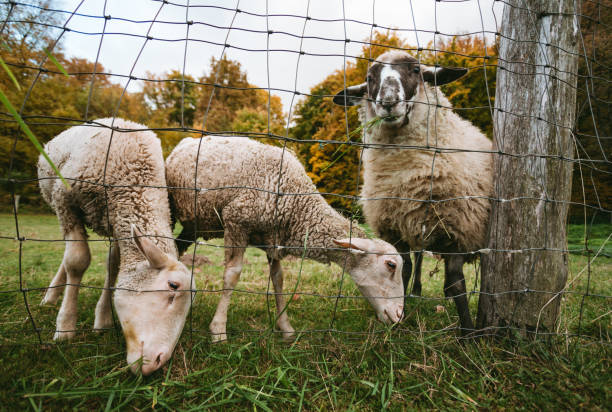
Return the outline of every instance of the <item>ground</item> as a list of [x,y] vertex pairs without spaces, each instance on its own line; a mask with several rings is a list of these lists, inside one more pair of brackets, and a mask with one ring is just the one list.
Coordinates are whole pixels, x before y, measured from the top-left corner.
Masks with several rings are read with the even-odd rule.
[[[233,297],[228,319],[229,343],[211,344],[207,330],[222,288],[223,250],[219,240],[197,248],[201,266],[194,269],[200,291],[172,359],[166,367],[147,378],[133,376],[126,370],[124,341],[119,328],[99,334],[92,332],[94,307],[104,280],[106,241],[91,235],[92,263],[84,278],[80,296],[79,333],[74,342],[57,344],[51,342],[58,307],[38,305],[62,258],[64,243],[29,239],[61,239],[56,217],[45,214],[20,213],[18,223],[22,242],[15,240],[15,220],[12,214],[0,214],[0,351],[0,409],[160,409],[184,410],[223,407],[230,410],[362,410],[460,409],[575,409],[606,410],[612,403],[611,330],[612,258],[571,254],[570,293],[564,297],[558,336],[529,342],[508,339],[468,341],[458,340],[456,311],[453,303],[442,298],[443,269],[434,258],[426,258],[423,271],[423,299],[414,298],[409,301],[408,318],[400,328],[388,329],[375,320],[373,311],[341,268],[298,259],[284,261],[286,291],[298,291],[287,310],[295,330],[304,330],[293,343],[285,343],[270,327],[274,318],[274,298],[266,296],[268,282],[266,258],[261,251],[249,248],[240,284]],[[590,234],[589,248],[612,256],[611,225],[597,225]],[[584,226],[574,225],[569,227],[570,249],[584,249]],[[469,289],[473,291],[476,278],[474,265],[466,266]],[[477,294],[470,297],[470,307],[475,317]],[[340,287],[345,298],[336,299]]]

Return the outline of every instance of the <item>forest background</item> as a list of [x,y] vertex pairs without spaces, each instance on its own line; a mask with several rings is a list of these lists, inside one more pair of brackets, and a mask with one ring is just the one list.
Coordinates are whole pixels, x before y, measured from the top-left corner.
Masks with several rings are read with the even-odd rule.
[[[22,87],[18,89],[5,71],[0,71],[0,87],[14,105],[19,108],[29,92],[22,115],[40,141],[44,143],[72,125],[99,118],[117,116],[141,123],[155,130],[161,139],[165,156],[184,137],[216,132],[250,135],[271,144],[285,145],[297,154],[319,190],[333,206],[348,215],[360,218],[360,208],[353,196],[359,196],[360,152],[358,146],[337,144],[330,141],[360,141],[359,123],[356,108],[346,110],[333,104],[331,97],[346,85],[361,83],[371,61],[390,48],[405,48],[426,64],[470,68],[467,76],[442,88],[459,115],[473,122],[492,138],[492,109],[494,105],[497,62],[497,44],[487,44],[480,35],[462,35],[440,39],[419,50],[392,31],[375,31],[357,59],[347,61],[345,72],[339,67],[301,98],[290,113],[286,112],[279,97],[249,82],[248,75],[239,62],[227,55],[220,59],[213,59],[198,78],[173,71],[160,74],[148,73],[141,91],[128,91],[113,81],[101,63],[64,55],[62,42],[53,47],[53,55],[69,75],[64,75],[45,54],[54,41],[48,28],[58,23],[54,15],[35,9],[19,9],[18,24],[7,25],[0,34],[0,55]],[[584,3],[581,23],[584,39],[584,53],[588,58],[581,57],[578,82],[577,120],[575,125],[576,157],[583,160],[575,163],[572,195],[571,220],[580,221],[587,217],[608,222],[611,214],[598,213],[598,209],[612,210],[612,137],[610,108],[612,87],[607,79],[612,62],[612,42],[608,34],[596,30],[595,21],[607,20],[602,16],[588,18],[603,11],[595,9],[594,3]],[[8,112],[0,111],[0,208],[11,209],[11,190],[19,195],[22,207],[44,208],[36,180],[37,151],[22,133]],[[38,67],[44,59],[43,71],[39,73]],[[27,89],[38,75],[35,87]],[[8,5],[4,3],[2,12],[5,16]]]

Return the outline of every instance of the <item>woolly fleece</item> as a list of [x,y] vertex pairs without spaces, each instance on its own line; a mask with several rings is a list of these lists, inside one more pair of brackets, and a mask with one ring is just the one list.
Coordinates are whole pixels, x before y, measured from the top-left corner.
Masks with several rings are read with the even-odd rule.
[[[492,154],[492,143],[479,129],[453,112],[450,101],[436,88],[422,81],[414,98],[414,106],[410,114],[408,123],[397,129],[386,128],[384,124],[373,127],[365,132],[365,142],[374,145],[366,148],[363,154],[364,184],[362,190],[362,203],[367,221],[382,238],[392,242],[400,239],[407,243],[413,251],[424,249],[439,253],[475,252],[484,247],[491,206],[489,198],[492,193]],[[360,119],[365,123],[370,120],[371,115],[364,102],[360,107]],[[405,145],[415,148],[399,148],[392,145]]]
[[[145,234],[158,236],[151,239],[165,252],[176,258],[177,252],[172,236],[170,221],[170,212],[165,179],[165,170],[160,141],[153,132],[144,130],[145,126],[121,119],[104,118],[85,125],[75,126],[63,132],[45,145],[45,149],[64,177],[68,179],[72,187],[69,191],[57,177],[44,159],[39,157],[38,172],[42,196],[58,215],[64,234],[72,231],[74,227],[83,223],[101,236],[111,236],[120,240],[120,273],[129,266],[146,260],[131,239],[130,225],[135,224]],[[124,279],[120,276],[118,282],[129,282],[123,287],[137,287],[138,279]],[[110,185],[106,191],[106,198],[103,184]],[[110,126],[120,130],[111,131]]]
[[[291,152],[243,137],[206,136],[201,139],[187,138],[182,140],[166,161],[168,183],[172,207],[175,216],[190,234],[185,240],[193,240],[197,223],[198,237],[208,239],[222,236],[225,230],[225,245],[250,245],[263,248],[271,257],[279,260],[288,255],[301,256],[306,238],[308,246],[306,257],[325,263],[332,261],[342,264],[346,255],[332,240],[350,237],[366,237],[361,229],[333,209],[322,197],[298,160]],[[197,199],[197,214],[194,208],[194,184],[197,158],[197,187],[201,189]],[[277,248],[268,248],[273,245],[281,245]],[[385,249],[381,242],[381,251]]]

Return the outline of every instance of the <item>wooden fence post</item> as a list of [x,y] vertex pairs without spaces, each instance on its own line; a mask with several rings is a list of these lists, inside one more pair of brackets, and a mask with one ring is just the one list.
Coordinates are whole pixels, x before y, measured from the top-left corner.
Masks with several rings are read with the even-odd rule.
[[572,131],[576,110],[576,91],[580,36],[579,18],[580,0],[508,0],[504,9],[501,30],[494,117],[494,169],[494,188],[488,247],[491,251],[482,255],[482,279],[477,321],[479,328],[517,327],[524,335],[535,329],[553,331],[558,320],[561,290],[565,287],[568,271],[566,222],[570,197],[574,147]]

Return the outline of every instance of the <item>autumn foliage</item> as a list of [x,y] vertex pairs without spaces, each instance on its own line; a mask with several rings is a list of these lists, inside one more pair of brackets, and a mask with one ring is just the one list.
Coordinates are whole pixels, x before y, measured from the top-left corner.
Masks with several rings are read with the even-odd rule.
[[[36,80],[23,108],[23,115],[37,137],[44,143],[72,124],[108,116],[124,117],[157,130],[166,156],[183,137],[222,132],[245,134],[271,144],[284,144],[278,136],[285,136],[287,127],[280,98],[250,83],[241,64],[228,57],[213,58],[200,77],[185,75],[179,71],[155,74],[149,72],[139,91],[125,91],[120,82],[126,80],[109,74],[102,64],[63,56],[61,43],[53,49],[53,54],[70,75],[66,77],[47,59],[39,76],[36,68],[45,58],[44,48],[49,48],[54,40],[44,25],[32,25],[29,21],[57,24],[52,15],[33,8],[18,8],[17,16],[22,23],[10,25],[0,35],[0,55],[9,66],[22,86],[19,91],[4,71],[0,71],[0,88],[19,109],[30,86]],[[372,60],[391,48],[407,50],[425,64],[469,68],[468,74],[459,80],[442,87],[458,114],[474,123],[491,138],[497,61],[497,45],[489,37],[485,41],[481,35],[460,35],[453,37],[436,37],[436,41],[419,50],[392,31],[372,33],[371,45],[364,45],[358,59],[346,61],[346,66],[331,73],[297,104],[288,135],[300,143],[287,145],[301,158],[308,174],[329,202],[338,209],[359,218],[360,152],[361,131],[356,108],[344,108],[332,104],[332,97],[346,86],[363,82]],[[612,209],[612,147],[610,113],[611,92],[609,70],[612,66],[609,31],[601,29],[597,22],[611,17],[609,9],[599,8],[588,2],[583,5],[581,22],[587,59],[581,58],[576,126],[575,130],[577,157],[595,161],[575,165],[572,200],[579,204],[588,203],[596,208],[571,207],[571,216],[576,219],[593,216],[597,208]],[[35,177],[38,152],[23,136],[9,115],[3,111],[0,115],[0,174],[0,197],[7,201],[9,191],[14,189],[24,203],[41,204]],[[32,179],[31,183],[14,185],[5,178]]]
[[[283,135],[285,130],[285,122],[280,98],[249,83],[246,74],[239,63],[225,56],[220,59],[212,59],[205,73],[197,79],[177,71],[157,75],[148,73],[140,91],[127,91],[102,65],[83,59],[65,57],[60,44],[53,49],[53,56],[70,75],[66,77],[47,58],[43,67],[44,71],[37,77],[37,66],[47,57],[43,50],[53,43],[51,35],[37,25],[22,23],[0,34],[0,55],[8,65],[22,87],[18,89],[4,70],[0,70],[0,87],[17,109],[25,99],[29,85],[36,81],[26,101],[22,114],[39,140],[44,143],[71,125],[104,117],[123,117],[146,125],[157,130],[166,156],[184,136],[201,136],[203,132],[233,132],[254,133],[268,143],[279,144],[278,140],[264,137],[270,134]],[[36,181],[36,166],[39,153],[21,133],[9,114],[2,111],[0,127],[0,176],[32,181],[26,184],[13,184],[5,179],[0,182],[0,197],[3,205],[8,205],[9,191],[14,190],[25,204],[42,205]],[[23,8],[23,21],[30,20],[54,23],[52,13],[25,15],[31,9]]]

